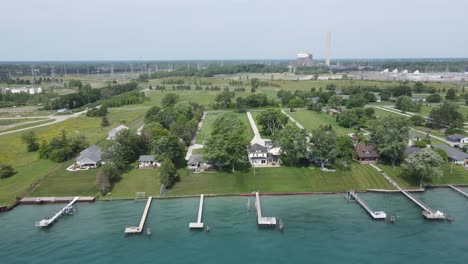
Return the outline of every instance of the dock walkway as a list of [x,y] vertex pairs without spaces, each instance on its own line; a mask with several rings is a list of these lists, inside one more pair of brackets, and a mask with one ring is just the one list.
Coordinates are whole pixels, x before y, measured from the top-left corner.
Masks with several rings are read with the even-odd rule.
[[257,212],[257,217],[258,225],[261,226],[275,226],[276,224],[276,218],[274,217],[264,217],[262,216],[261,205],[260,199],[259,192],[255,192],[256,198],[255,204]]
[[40,228],[47,227],[52,224],[60,217],[64,214],[69,214],[73,208],[73,206],[75,203],[79,198],[80,197],[76,197],[64,207],[52,217],[50,218],[45,218],[35,224],[38,227],[42,227]]
[[198,214],[197,222],[195,222],[189,223],[189,227],[190,229],[194,228],[201,229],[205,226],[204,225],[202,221],[201,223],[202,219],[203,209],[204,199],[204,195],[202,194],[201,193],[200,198]]
[[125,230],[125,234],[131,234],[140,233],[144,230],[143,229],[147,216],[148,212],[150,208],[152,200],[152,197],[149,197],[146,204],[145,208],[143,212],[142,219],[141,217],[140,223],[138,227],[127,227]]
[[427,205],[408,192],[402,188],[392,179],[383,171],[375,165],[373,164],[368,164],[378,171],[396,188],[409,199],[411,200],[424,210],[422,211],[423,216],[430,220],[442,220],[446,218],[446,216],[443,212],[439,211],[435,211]]
[[448,185],[450,188],[461,194],[467,198],[468,198],[468,193],[465,192],[457,187],[453,185]]
[[383,211],[373,211],[364,201],[359,198],[357,194],[353,191],[349,191],[347,192],[350,197],[351,198],[358,202],[369,214],[373,219],[377,219],[379,220],[386,219],[386,213]]

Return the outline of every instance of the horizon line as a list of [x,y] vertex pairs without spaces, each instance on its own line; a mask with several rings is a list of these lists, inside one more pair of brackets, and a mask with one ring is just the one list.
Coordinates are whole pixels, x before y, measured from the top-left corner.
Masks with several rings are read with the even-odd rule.
[[[36,63],[40,62],[45,63],[68,62],[134,62],[187,62],[210,61],[218,62],[223,61],[294,61],[296,58],[244,58],[234,59],[229,59],[98,59],[76,60],[66,60],[68,59],[60,60],[0,60],[0,64],[15,63]],[[468,57],[387,57],[389,58],[381,57],[355,58],[348,57],[339,58],[331,59],[331,61],[337,61],[344,60],[353,61],[368,60],[462,60],[460,61],[468,60]],[[314,58],[315,61],[325,61],[325,58]]]

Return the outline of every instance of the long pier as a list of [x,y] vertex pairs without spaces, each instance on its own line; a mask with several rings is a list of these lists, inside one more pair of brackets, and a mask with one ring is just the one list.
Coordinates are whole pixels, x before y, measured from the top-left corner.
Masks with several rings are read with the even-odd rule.
[[461,194],[467,198],[468,198],[468,193],[465,192],[457,187],[453,185],[448,185],[450,188]]
[[410,193],[403,189],[393,180],[384,172],[374,164],[368,164],[371,166],[382,174],[387,180],[389,182],[399,191],[404,194],[407,198],[411,200],[423,209],[422,215],[428,219],[431,220],[443,220],[447,217],[446,216],[443,212],[439,211],[440,210],[435,211],[427,205],[420,201]]
[[52,224],[60,217],[64,214],[69,214],[72,212],[73,206],[75,203],[79,198],[80,197],[76,197],[64,207],[52,217],[50,218],[45,218],[35,224],[38,227],[42,227],[40,228],[47,227]]
[[189,227],[190,229],[194,228],[198,229],[202,229],[204,226],[203,222],[201,222],[202,220],[203,209],[204,199],[204,195],[202,194],[201,193],[200,198],[198,214],[197,222],[195,222],[189,223]]
[[261,226],[276,226],[276,218],[274,217],[264,217],[262,216],[261,205],[260,199],[259,192],[256,192],[255,195],[256,195],[256,199],[255,204],[257,212],[257,217],[258,225]]
[[373,219],[382,220],[382,219],[386,219],[386,213],[383,211],[373,211],[364,201],[359,198],[357,194],[353,191],[348,191],[347,193],[349,196],[350,200],[354,200],[358,202],[369,214]]
[[148,212],[150,208],[152,200],[152,197],[149,197],[148,199],[140,221],[140,223],[138,227],[127,227],[125,230],[125,234],[131,234],[140,233],[144,230],[143,229],[147,216]]

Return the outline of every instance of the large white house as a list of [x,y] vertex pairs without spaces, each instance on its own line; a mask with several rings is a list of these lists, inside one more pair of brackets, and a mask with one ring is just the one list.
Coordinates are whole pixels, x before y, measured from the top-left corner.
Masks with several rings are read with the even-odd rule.
[[249,157],[249,161],[252,166],[276,166],[280,165],[281,162],[279,158],[279,152],[278,154],[272,146],[263,146],[259,144],[255,143],[249,147],[248,152]]

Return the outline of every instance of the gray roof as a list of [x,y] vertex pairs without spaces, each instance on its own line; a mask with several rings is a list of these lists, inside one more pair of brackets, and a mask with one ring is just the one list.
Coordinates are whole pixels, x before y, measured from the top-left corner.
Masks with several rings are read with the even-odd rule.
[[101,148],[95,145],[93,145],[89,147],[80,152],[80,156],[77,159],[78,162],[83,161],[87,159],[96,163],[101,161]]
[[315,103],[317,103],[318,102],[320,98],[318,97],[314,97],[310,99]]
[[251,145],[248,150],[249,153],[259,153],[257,152],[266,153],[268,152],[268,148],[264,146],[260,145],[256,143],[256,144]]
[[461,151],[455,148],[440,144],[438,145],[433,145],[434,148],[439,148],[443,150],[447,153],[449,158],[452,159],[460,161],[467,159],[468,159],[468,154]]
[[191,155],[189,158],[188,163],[198,163],[202,162],[203,158],[203,155],[201,154],[193,154],[195,155]]
[[459,141],[463,139],[468,137],[468,136],[463,135],[459,134],[455,134],[447,136],[447,140],[453,141],[451,140]]
[[410,131],[409,134],[409,139],[414,140],[420,140],[424,137],[419,134],[413,133],[415,132]]
[[406,156],[407,156],[420,152],[422,149],[418,147],[408,147],[405,152]]
[[142,162],[155,161],[155,155],[141,155],[139,159],[140,162]]

